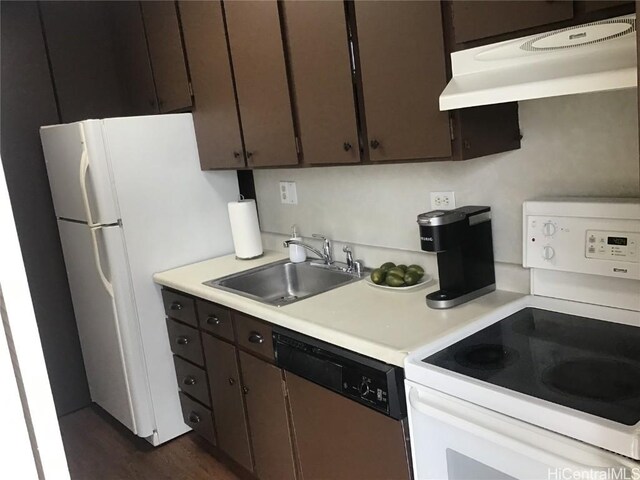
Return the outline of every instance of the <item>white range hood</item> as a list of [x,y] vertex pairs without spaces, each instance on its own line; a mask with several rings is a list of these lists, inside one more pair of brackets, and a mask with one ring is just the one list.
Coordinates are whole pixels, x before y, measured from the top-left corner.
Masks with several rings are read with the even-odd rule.
[[637,70],[635,14],[601,21],[452,53],[451,57],[453,77],[438,99],[442,111],[476,106],[573,94],[630,88],[637,87]]

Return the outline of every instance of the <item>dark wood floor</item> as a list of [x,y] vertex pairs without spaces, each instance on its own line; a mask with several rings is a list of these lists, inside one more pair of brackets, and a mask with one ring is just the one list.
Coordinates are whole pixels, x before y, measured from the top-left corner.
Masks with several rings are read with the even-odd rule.
[[60,418],[60,427],[72,480],[124,479],[147,480],[184,480],[199,479],[222,480],[239,480],[231,471],[207,452],[207,443],[191,432],[158,447],[153,447],[144,440],[135,436],[97,407],[89,407]]

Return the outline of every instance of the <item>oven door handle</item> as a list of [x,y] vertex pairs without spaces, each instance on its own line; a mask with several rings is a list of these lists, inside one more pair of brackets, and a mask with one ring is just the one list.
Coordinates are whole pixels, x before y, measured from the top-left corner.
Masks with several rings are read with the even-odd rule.
[[[490,415],[486,419],[476,418],[471,418],[464,413],[480,407],[472,404],[455,409],[454,407],[459,400],[452,398],[445,399],[441,398],[439,393],[431,393],[411,386],[408,393],[409,404],[413,410],[476,436],[499,445],[529,458],[534,458],[548,465],[559,466],[577,471],[583,471],[586,475],[599,472],[607,474],[611,467],[627,467],[631,472],[638,468],[638,464],[630,459],[584,444],[590,449],[594,449],[597,457],[609,465],[603,466],[595,466],[583,464],[545,448],[551,445],[558,445],[557,440],[552,442],[551,435],[560,435],[523,422],[523,426],[514,426],[510,417],[499,419],[498,414]],[[517,435],[517,430],[525,430],[529,437],[534,436],[544,437],[544,441],[538,446],[524,440],[525,435]],[[571,443],[579,441],[570,439]]]

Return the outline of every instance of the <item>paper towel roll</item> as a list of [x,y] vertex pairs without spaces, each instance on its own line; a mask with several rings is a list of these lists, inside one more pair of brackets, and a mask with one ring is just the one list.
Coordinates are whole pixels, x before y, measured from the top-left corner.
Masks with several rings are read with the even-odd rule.
[[249,199],[228,203],[228,209],[232,234],[237,259],[249,259],[258,257],[263,254],[263,250],[255,200]]

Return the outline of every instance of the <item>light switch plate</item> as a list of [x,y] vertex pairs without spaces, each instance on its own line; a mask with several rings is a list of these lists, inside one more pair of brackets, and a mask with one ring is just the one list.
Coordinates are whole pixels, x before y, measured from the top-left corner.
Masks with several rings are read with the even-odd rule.
[[282,204],[298,204],[296,186],[295,182],[289,181],[280,181],[279,184],[280,199]]

